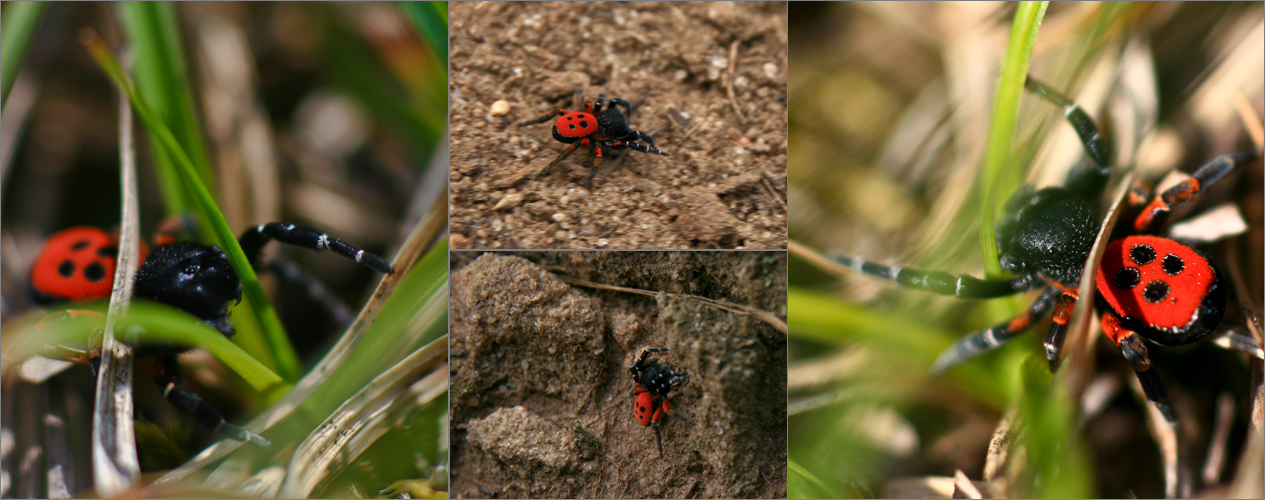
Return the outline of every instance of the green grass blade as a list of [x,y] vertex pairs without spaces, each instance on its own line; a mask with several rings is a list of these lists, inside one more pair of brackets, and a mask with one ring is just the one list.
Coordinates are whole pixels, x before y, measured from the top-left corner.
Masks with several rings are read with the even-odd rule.
[[[364,337],[330,380],[321,386],[309,401],[319,401],[336,406],[361,388],[386,367],[393,365],[409,353],[441,336],[447,332],[447,287],[448,275],[447,242],[446,238],[423,257],[402,279],[383,307]],[[323,415],[334,408],[316,410]]]
[[[121,22],[135,51],[134,73],[136,86],[157,115],[168,126],[191,161],[201,181],[211,192],[215,192],[215,183],[192,91],[185,52],[179,31],[179,22],[174,3],[166,2],[120,2],[117,9]],[[169,214],[182,214],[192,209],[195,203],[193,196],[181,183],[176,162],[164,149],[156,148],[154,152],[155,163]],[[202,241],[210,241],[210,227],[200,227]],[[158,142],[151,131],[151,142]]]
[[447,39],[448,21],[447,2],[423,2],[411,1],[401,3],[402,8],[413,22],[416,27],[433,51],[437,59],[447,66],[448,62],[448,50]]
[[[163,304],[144,301],[137,301],[130,304],[128,312],[117,321],[115,331],[118,340],[133,346],[143,343],[164,343],[193,347],[207,351],[256,389],[262,392],[285,389],[286,385],[283,380],[220,333],[186,312]],[[12,350],[6,347],[5,364],[17,364],[33,355],[40,354],[50,346],[62,346],[86,348],[94,331],[99,334],[108,305],[105,301],[88,304],[73,304],[73,309],[95,311],[102,315],[80,315],[62,318],[54,313],[46,317],[57,320],[41,322],[36,328],[22,327],[15,328],[19,339],[12,344]]]
[[259,320],[265,341],[268,345],[271,363],[283,378],[289,381],[297,380],[299,373],[298,357],[288,340],[275,311],[265,295],[254,271],[209,191],[201,181],[194,166],[172,133],[137,91],[111,51],[94,31],[87,31],[82,41],[94,59],[119,89],[127,94],[139,117],[156,139],[155,148],[163,148],[175,160],[182,184],[193,196],[195,212],[213,229],[213,242],[223,249],[233,267],[237,270],[242,281],[247,303]]
[[[447,78],[446,65],[439,64],[432,54],[425,53],[421,43],[402,45],[400,51],[416,51],[419,66],[392,64],[392,55],[384,53],[365,41],[364,37],[352,30],[333,11],[327,20],[327,35],[323,40],[323,66],[329,79],[345,92],[353,97],[405,144],[411,146],[420,157],[429,157],[442,137],[447,117]],[[434,9],[427,5],[419,5],[420,9]],[[409,13],[401,11],[401,18],[409,17]],[[439,54],[438,48],[432,47],[435,57]],[[446,54],[446,37],[443,49]]]
[[45,2],[7,2],[0,30],[0,102],[7,102],[7,98],[13,86],[32,37],[38,25],[45,7]]
[[845,498],[844,492],[838,489],[831,489],[807,469],[794,460],[789,458],[788,463],[789,474],[788,485],[788,498]]
[[1019,100],[1022,94],[1036,36],[1047,7],[1047,2],[1020,2],[1016,11],[999,81],[982,174],[980,239],[985,273],[989,278],[1002,276],[995,241],[994,222],[998,208],[1004,200],[1018,185],[1020,166],[1013,164],[1011,152],[1017,120]]

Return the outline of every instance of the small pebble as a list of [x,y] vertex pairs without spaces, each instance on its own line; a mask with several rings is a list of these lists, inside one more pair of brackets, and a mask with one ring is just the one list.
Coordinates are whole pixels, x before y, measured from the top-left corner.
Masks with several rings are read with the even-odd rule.
[[564,213],[554,213],[551,217],[554,221],[559,222],[565,222],[570,218]]
[[524,198],[523,194],[510,194],[501,199],[494,207],[495,210],[507,210],[517,206],[523,202]]
[[493,116],[502,116],[506,115],[510,112],[511,106],[509,102],[505,100],[498,100],[492,104],[489,110],[489,114]]

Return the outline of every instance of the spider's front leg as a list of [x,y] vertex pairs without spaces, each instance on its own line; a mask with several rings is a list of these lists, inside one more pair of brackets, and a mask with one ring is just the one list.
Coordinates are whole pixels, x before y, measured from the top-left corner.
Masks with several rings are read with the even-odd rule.
[[585,138],[575,142],[572,142],[570,146],[537,174],[537,176],[544,176],[558,163],[580,148],[587,147],[590,143],[589,139]]
[[1054,302],[1054,298],[1058,291],[1050,289],[1042,293],[1025,312],[1005,322],[978,333],[969,335],[959,340],[951,347],[940,355],[933,364],[931,369],[932,373],[941,373],[949,368],[981,354],[1001,347],[1031,326],[1039,318],[1045,313]]
[[156,361],[154,379],[163,396],[174,406],[180,410],[193,416],[198,423],[211,431],[224,434],[239,441],[248,442],[266,448],[271,444],[267,439],[244,428],[228,423],[219,412],[206,403],[195,393],[181,386],[178,362],[176,354],[164,354]]
[[394,273],[390,263],[385,259],[311,228],[302,227],[291,224],[275,222],[256,226],[245,231],[239,239],[239,243],[255,270],[262,269],[263,263],[259,260],[263,246],[272,239],[291,245],[298,246],[318,251],[328,249],[363,266],[385,274]]
[[1078,290],[1066,290],[1061,292],[1057,300],[1049,329],[1044,341],[1044,345],[1051,372],[1056,371],[1061,363],[1060,355],[1070,320],[1078,300]]

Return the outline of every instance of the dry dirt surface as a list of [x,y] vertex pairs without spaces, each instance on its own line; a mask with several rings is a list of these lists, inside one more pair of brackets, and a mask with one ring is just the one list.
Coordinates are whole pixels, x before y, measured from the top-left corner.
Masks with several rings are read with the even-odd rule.
[[[657,292],[688,294],[756,308],[784,319],[787,312],[787,258],[785,252],[453,252],[450,314],[452,392],[451,495],[455,498],[781,498],[787,497],[786,336],[766,322],[708,305],[694,298]],[[661,422],[663,457],[659,455],[653,428],[638,424],[633,409],[631,366],[646,347],[666,347],[670,352],[654,354],[661,362],[689,374],[689,382],[668,394],[674,411],[695,425],[670,417]],[[568,284],[565,277],[656,292],[651,296]]]
[[[451,172],[450,191],[452,248],[493,248],[660,249],[717,248],[779,249],[787,245],[787,4],[783,2],[454,2],[451,6],[450,43]],[[579,150],[541,174],[567,147],[550,136],[553,121],[521,127],[516,125],[556,110],[583,111],[582,94],[596,99],[599,93],[633,103],[629,126],[653,135],[657,147],[672,154],[667,157],[629,150],[606,152],[592,180],[593,149]]]

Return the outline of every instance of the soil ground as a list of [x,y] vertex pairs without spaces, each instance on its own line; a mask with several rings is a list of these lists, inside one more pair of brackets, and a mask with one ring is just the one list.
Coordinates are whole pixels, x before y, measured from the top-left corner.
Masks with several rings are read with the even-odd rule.
[[[787,247],[787,4],[783,2],[635,2],[454,2],[451,7],[451,154],[450,191],[452,248],[590,248],[635,249],[733,248],[772,249]],[[657,147],[672,154],[666,157],[628,150],[608,151],[590,183],[593,150],[578,151],[539,175],[567,147],[550,136],[551,121],[522,128],[514,125],[562,108],[572,111],[583,110],[582,94],[595,98],[600,93],[633,103],[630,127],[652,134]]]
[[[496,253],[453,252],[451,257],[452,489],[453,498],[784,498],[787,494],[786,371],[787,337],[764,322],[674,295],[649,296],[568,285],[560,276],[644,290],[694,295],[757,308],[785,319],[787,311],[787,258],[785,252],[526,252]],[[630,365],[648,347],[667,347],[670,352],[655,355],[661,362],[691,375],[689,382],[669,393],[673,410],[695,424],[671,417],[660,423],[663,457],[656,446],[654,429],[638,424],[632,409]]]

